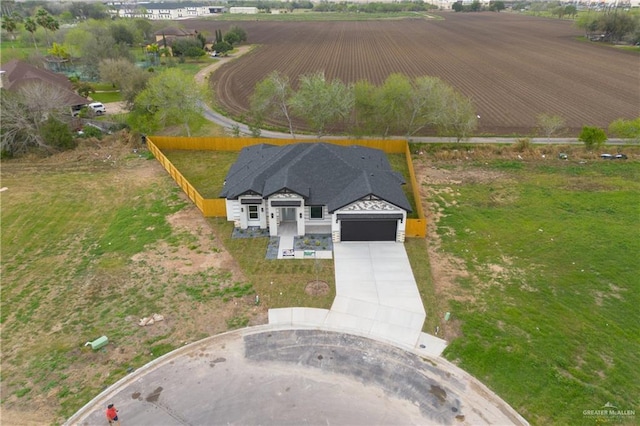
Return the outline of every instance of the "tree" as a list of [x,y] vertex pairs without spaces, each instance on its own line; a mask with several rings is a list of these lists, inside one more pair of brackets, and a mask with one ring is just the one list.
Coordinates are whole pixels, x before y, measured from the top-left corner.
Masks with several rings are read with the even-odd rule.
[[12,41],[14,38],[14,33],[17,27],[17,24],[15,20],[11,17],[7,15],[2,16],[2,21],[1,28],[8,32]]
[[591,38],[593,34],[602,35],[602,39],[615,42],[625,39],[629,40],[633,40],[636,33],[640,25],[640,21],[637,16],[632,15],[628,13],[618,13],[616,9],[613,13],[589,14],[579,14],[574,24],[579,28],[584,29],[587,37]]
[[456,12],[460,12],[464,10],[464,7],[461,1],[457,1],[452,4],[452,9]]
[[54,32],[59,29],[59,25],[58,21],[54,18],[45,10],[45,9],[41,8],[37,10],[35,17],[35,22],[40,26],[44,28],[47,40],[47,44],[49,44],[49,31]]
[[97,79],[99,76],[99,64],[103,59],[116,58],[122,58],[130,60],[132,62],[135,60],[129,47],[121,43],[116,43],[107,24],[103,22],[97,22],[89,20],[80,24],[75,28],[69,30],[65,36],[65,44],[69,49],[73,56],[77,56],[82,58],[84,71],[88,79]]
[[633,120],[618,119],[613,122],[609,125],[609,132],[617,136],[617,137],[635,140],[636,142],[640,142],[640,117]]
[[474,0],[471,4],[470,6],[470,10],[474,12],[478,12],[482,10],[482,5],[478,0]]
[[170,68],[150,78],[144,90],[135,98],[133,112],[130,117],[131,126],[146,133],[153,130],[176,124],[184,126],[187,136],[191,136],[191,126],[200,118],[205,97],[205,88],[194,82],[191,75],[177,68]]
[[224,41],[220,41],[222,42],[218,42],[213,45],[213,49],[217,52],[222,55],[226,55],[225,54],[233,49],[232,45]]
[[30,18],[26,18],[24,22],[24,26],[26,30],[30,33],[36,50],[38,49],[37,44],[35,38],[35,33],[37,30],[37,24],[34,20]]
[[78,81],[74,86],[74,87],[76,91],[80,96],[87,97],[92,93],[95,93],[95,88],[90,83],[84,82],[80,82]]
[[574,24],[577,27],[584,30],[587,37],[588,37],[596,31],[598,27],[598,17],[594,14],[587,13],[583,14],[579,14]]
[[379,131],[381,122],[379,118],[379,111],[377,97],[377,87],[366,80],[360,80],[353,85],[354,101],[354,121],[355,119],[354,128],[355,134],[364,135],[373,135]]
[[2,151],[13,155],[27,152],[30,148],[38,148],[50,153],[54,151],[56,147],[57,139],[52,141],[47,138],[50,134],[46,124],[49,119],[60,121],[69,109],[66,103],[66,93],[57,87],[41,82],[33,82],[22,86],[16,91],[11,92],[4,90],[0,91],[0,100],[2,108],[2,122],[0,146]]
[[412,87],[411,82],[408,77],[403,74],[395,73],[390,75],[378,89],[376,97],[376,102],[378,110],[378,119],[383,127],[382,136],[385,137],[394,134],[399,134],[404,133],[406,124],[406,119],[410,114],[410,105],[412,93]]
[[203,56],[207,53],[200,47],[195,46],[191,46],[184,52],[183,56],[191,58],[198,58]]
[[292,109],[299,117],[303,118],[319,137],[323,134],[326,127],[329,123],[340,120],[344,120],[349,114],[354,102],[353,94],[349,87],[337,79],[327,83],[324,72],[318,72],[314,74],[301,76],[298,89],[290,100],[290,105]]
[[274,71],[256,85],[251,100],[251,109],[255,122],[262,123],[265,118],[283,118],[287,121],[289,132],[294,139],[295,137],[293,126],[288,103],[293,92],[288,77],[281,75],[278,71]]
[[67,10],[62,12],[61,12],[58,17],[60,21],[64,24],[72,24],[74,20],[74,18],[71,12]]
[[49,116],[42,125],[40,132],[43,139],[46,140],[48,145],[59,150],[66,150],[76,148],[76,143],[74,139],[69,125],[54,116]]
[[140,37],[140,43],[143,43],[148,40],[152,39],[153,33],[153,26],[149,20],[145,19],[136,18],[133,22],[135,29],[139,33]]
[[105,5],[99,2],[71,2],[69,6],[69,10],[76,19],[81,20],[88,20],[86,19],[102,20],[108,17],[107,9]]
[[628,13],[617,13],[617,11],[613,13],[607,13],[602,16],[599,21],[599,27],[605,35],[605,39],[615,42],[619,42],[626,36],[635,32],[639,22],[637,17],[635,17]]
[[412,89],[409,101],[409,117],[407,121],[406,135],[409,136],[414,134],[426,127],[431,126],[437,127],[447,119],[451,119],[452,115],[448,115],[443,103],[448,90],[449,89],[445,82],[436,77],[424,76],[416,78],[412,82]]
[[493,11],[499,12],[505,9],[505,5],[503,1],[499,0],[497,1],[491,1],[490,4],[490,10]]
[[71,57],[68,51],[64,46],[54,42],[51,48],[47,50],[47,53],[62,60],[67,60]]
[[573,17],[571,18],[575,18],[576,14],[577,14],[577,10],[576,6],[572,5],[566,5],[564,9],[564,14]]
[[536,119],[537,124],[541,132],[546,136],[548,141],[549,141],[552,135],[563,128],[565,124],[565,120],[561,116],[542,113],[537,116]]
[[238,42],[239,40],[239,38],[237,34],[232,32],[229,32],[224,35],[224,41],[231,45],[232,46]]
[[172,45],[172,49],[174,56],[178,56],[197,57],[203,56],[205,53],[197,39],[189,38],[183,38],[181,39],[176,39]]
[[122,96],[127,103],[128,108],[132,108],[136,97],[145,87],[150,75],[149,73],[136,66],[135,64],[125,59],[106,59],[101,61],[99,67],[101,80],[110,82],[121,91]]
[[227,36],[233,33],[236,37],[237,42],[243,43],[242,42],[247,42],[247,34],[245,30],[240,27],[233,25],[226,34]]
[[606,142],[607,138],[606,133],[601,128],[589,126],[584,126],[581,131],[578,139],[584,143],[587,150],[592,150],[600,147]]
[[128,46],[133,46],[135,37],[134,34],[125,24],[121,23],[116,23],[111,25],[110,26],[110,31],[113,38],[116,43],[120,43],[124,44]]
[[457,143],[468,137],[477,128],[477,115],[474,106],[470,99],[465,97],[450,86],[445,85],[442,88],[441,106],[440,107],[441,115],[436,122],[441,134],[456,137]]
[[204,49],[206,44],[206,39],[205,35],[201,32],[197,32],[199,33],[195,36],[198,41],[201,49]]

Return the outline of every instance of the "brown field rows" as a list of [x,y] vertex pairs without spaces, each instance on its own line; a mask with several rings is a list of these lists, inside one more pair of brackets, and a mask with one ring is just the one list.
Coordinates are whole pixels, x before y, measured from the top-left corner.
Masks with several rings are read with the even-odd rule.
[[[559,115],[566,119],[569,135],[576,134],[583,125],[595,125],[605,128],[616,118],[632,119],[640,116],[640,56],[635,52],[578,40],[581,32],[568,21],[530,17],[511,13],[443,13],[444,20],[411,19],[382,21],[290,22],[245,21],[237,24],[247,31],[250,43],[260,45],[254,51],[220,68],[212,79],[218,103],[235,117],[247,115],[249,97],[256,83],[276,69],[295,82],[300,74],[323,71],[329,79],[337,78],[349,83],[364,79],[379,85],[390,73],[399,72],[411,77],[427,75],[438,76],[472,99],[480,116],[478,134],[520,135],[533,134],[537,114],[544,113]],[[235,23],[207,21],[190,21],[188,26],[214,34],[215,28],[224,30]]]

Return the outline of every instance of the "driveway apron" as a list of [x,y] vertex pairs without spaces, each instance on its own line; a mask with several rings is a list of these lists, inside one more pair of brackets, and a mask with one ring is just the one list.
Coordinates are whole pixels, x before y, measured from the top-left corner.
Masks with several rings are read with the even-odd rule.
[[336,288],[336,297],[325,322],[328,327],[354,331],[378,339],[406,344],[413,347],[417,345],[421,335],[421,331],[426,315],[404,245],[393,242],[342,242],[334,245],[334,253]]

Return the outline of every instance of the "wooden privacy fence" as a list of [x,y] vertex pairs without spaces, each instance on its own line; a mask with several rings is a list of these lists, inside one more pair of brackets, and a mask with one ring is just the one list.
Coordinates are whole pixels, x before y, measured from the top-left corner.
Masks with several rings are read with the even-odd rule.
[[147,144],[149,149],[160,163],[167,171],[183,190],[190,200],[195,204],[205,217],[226,217],[226,205],[224,199],[205,199],[196,189],[180,172],[163,153],[161,149],[156,145],[152,139],[147,138]]
[[[244,147],[263,143],[275,145],[284,145],[296,143],[314,143],[318,140],[303,140],[251,138],[211,137],[192,138],[182,137],[151,136],[146,139],[149,149],[157,159],[202,213],[206,217],[226,217],[226,204],[224,199],[205,199],[196,189],[179,171],[163,153],[162,150],[190,150],[213,151],[239,151]],[[425,238],[426,234],[426,220],[421,202],[419,187],[416,178],[408,142],[404,140],[362,140],[344,139],[342,140],[331,140],[326,142],[344,146],[356,144],[362,146],[379,149],[391,154],[404,154],[406,159],[418,218],[408,218],[405,231],[407,237]]]

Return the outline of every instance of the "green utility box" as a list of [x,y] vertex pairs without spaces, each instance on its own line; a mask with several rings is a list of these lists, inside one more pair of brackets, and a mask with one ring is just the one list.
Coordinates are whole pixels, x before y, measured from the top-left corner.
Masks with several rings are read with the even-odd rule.
[[91,346],[93,350],[97,350],[107,345],[108,344],[108,340],[107,336],[101,336],[101,337],[93,341],[88,342],[84,345],[87,346]]

